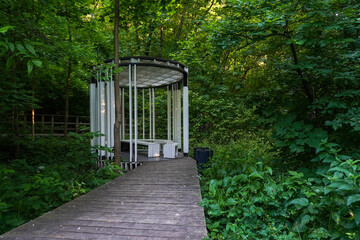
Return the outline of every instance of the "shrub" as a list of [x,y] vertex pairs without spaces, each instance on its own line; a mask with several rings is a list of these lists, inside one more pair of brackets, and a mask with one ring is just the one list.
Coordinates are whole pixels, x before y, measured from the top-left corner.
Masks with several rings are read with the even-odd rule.
[[68,139],[56,138],[37,138],[33,141],[29,141],[24,139],[20,140],[22,148],[21,155],[24,158],[10,160],[5,164],[0,164],[0,234],[1,234],[62,204],[93,189],[118,176],[122,173],[120,168],[113,164],[108,164],[103,168],[97,169],[96,164],[97,157],[90,145],[90,140],[94,135],[94,133],[87,133],[83,135],[73,134]]
[[205,208],[209,238],[214,239],[349,239],[360,239],[360,169],[359,160],[341,153],[342,149],[339,145],[323,141],[317,149],[317,158],[313,160],[317,163],[318,167],[311,169],[302,168],[295,171],[275,171],[271,160],[277,155],[266,149],[271,149],[268,144],[254,141],[246,141],[216,148],[214,157],[209,163],[201,178],[203,200],[200,204]]

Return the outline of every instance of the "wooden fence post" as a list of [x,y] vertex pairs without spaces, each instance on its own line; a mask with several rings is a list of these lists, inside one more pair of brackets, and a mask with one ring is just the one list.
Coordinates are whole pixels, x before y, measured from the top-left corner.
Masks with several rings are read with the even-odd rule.
[[52,114],[51,119],[51,133],[53,136],[54,132],[54,117]]
[[76,116],[76,124],[75,122],[76,126],[75,124],[76,132],[77,134],[79,130],[79,128],[78,130],[79,126],[79,118],[80,117]]
[[41,132],[43,135],[44,131],[44,126],[45,122],[44,124],[45,120],[45,115],[42,115],[41,118],[41,123],[42,121],[41,126]]

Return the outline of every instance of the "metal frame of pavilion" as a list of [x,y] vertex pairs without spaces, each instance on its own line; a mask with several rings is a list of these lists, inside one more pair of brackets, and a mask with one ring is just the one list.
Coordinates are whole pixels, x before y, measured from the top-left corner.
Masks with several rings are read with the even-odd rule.
[[[185,65],[175,61],[160,58],[135,56],[136,57],[123,57],[119,59],[119,67],[123,68],[119,73],[120,77],[120,81],[122,108],[122,124],[120,132],[121,140],[127,139],[130,143],[130,162],[138,162],[138,144],[139,140],[156,140],[155,103],[155,89],[160,88],[167,88],[167,139],[177,143],[178,148],[182,150],[186,157],[189,152],[189,108],[188,85],[188,69]],[[91,79],[90,88],[90,132],[101,132],[103,135],[92,140],[91,145],[96,145],[105,146],[110,148],[114,148],[115,101],[113,76],[114,72],[114,59],[106,60],[104,65],[100,67],[94,68],[94,75]],[[98,154],[100,158],[111,159],[114,153],[109,153],[104,150],[99,150]],[[142,100],[141,123],[139,121],[139,114],[138,91],[141,90]],[[128,104],[128,125],[125,124],[125,104]],[[148,95],[148,113],[145,113],[145,95]],[[145,123],[146,115],[148,115],[148,133],[145,132]],[[125,102],[125,92],[127,89],[128,103]],[[139,123],[142,124],[142,133],[139,134]]]

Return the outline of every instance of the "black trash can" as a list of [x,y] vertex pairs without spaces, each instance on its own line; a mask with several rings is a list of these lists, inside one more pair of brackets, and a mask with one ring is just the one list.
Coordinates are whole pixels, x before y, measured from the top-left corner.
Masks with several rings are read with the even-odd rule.
[[194,159],[197,160],[198,160],[198,152],[201,151],[207,150],[210,148],[206,147],[198,147],[194,148]]
[[197,164],[202,165],[206,164],[208,162],[209,158],[212,158],[213,156],[213,150],[209,150],[209,148],[207,147],[197,147],[199,148],[194,148],[194,157],[197,162]]

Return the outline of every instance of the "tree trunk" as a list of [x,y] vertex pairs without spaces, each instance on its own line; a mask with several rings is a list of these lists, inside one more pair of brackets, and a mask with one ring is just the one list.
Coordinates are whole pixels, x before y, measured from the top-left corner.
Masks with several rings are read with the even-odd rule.
[[184,7],[181,19],[178,30],[176,36],[176,40],[178,41],[180,37],[181,31],[183,26],[184,20],[185,22],[186,7]]
[[[120,91],[119,74],[115,73],[114,79],[115,97],[115,113],[114,136],[114,159],[116,164],[120,166],[121,160],[120,156],[121,144],[120,137],[121,115],[121,106]],[[119,0],[115,0],[115,13],[114,36],[114,56],[115,68],[117,69],[119,66]]]
[[[314,102],[315,98],[313,95],[313,92],[312,92],[310,87],[308,86],[310,85],[306,80],[304,75],[301,69],[299,68],[297,68],[295,69],[297,73],[301,79],[301,80],[303,87],[305,93],[308,99],[311,103]],[[294,65],[298,65],[298,60],[296,51],[295,47],[293,43],[291,43],[290,46],[291,52],[293,57]]]
[[163,51],[163,29],[164,31],[163,24],[160,28],[160,52],[162,57],[162,51],[163,53],[162,49]]
[[149,38],[146,44],[145,55],[145,56],[149,56],[150,52],[151,45],[153,33],[155,30],[155,28],[153,24],[155,23],[151,22],[149,28],[150,29]]
[[[31,112],[32,112],[31,119],[32,136],[32,140],[36,139],[35,138],[35,109],[33,108]],[[35,69],[33,72],[32,90],[33,103],[34,105],[35,92],[36,80],[35,73]]]
[[[68,128],[69,110],[69,102],[70,90],[70,86],[72,67],[72,59],[70,56],[68,64],[68,68],[66,82],[66,87],[65,106],[65,112],[64,131],[64,137],[67,137],[68,133]],[[68,42],[71,43],[72,41],[71,32],[69,19],[67,19],[68,21],[68,35],[69,33]]]
[[68,128],[69,110],[69,104],[70,88],[71,72],[72,68],[71,57],[68,64],[68,69],[66,83],[66,88],[65,105],[65,114],[64,131],[64,136],[67,137],[68,132]]

